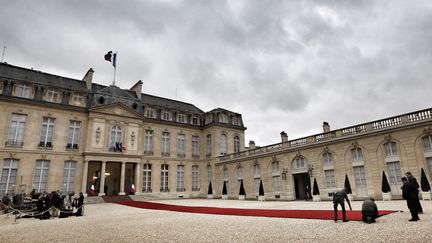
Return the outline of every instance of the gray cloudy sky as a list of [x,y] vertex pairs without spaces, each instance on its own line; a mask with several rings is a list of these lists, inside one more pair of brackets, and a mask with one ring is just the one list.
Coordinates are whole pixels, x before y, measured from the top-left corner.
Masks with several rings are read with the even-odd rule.
[[95,71],[94,82],[107,85],[112,83],[113,67],[102,58],[108,50],[118,51],[117,86],[128,89],[139,80],[143,81],[143,93],[189,102],[206,111],[219,107],[242,113],[246,127],[246,145],[250,139],[262,146],[280,142],[280,131],[286,131],[290,139],[321,133],[323,120],[329,122],[332,129],[340,128],[431,107],[432,71],[432,0],[408,1],[404,0],[360,1],[335,0],[331,1],[222,0],[206,1],[198,0],[182,1],[166,0],[140,1],[136,0],[120,1],[107,0],[89,1],[46,0],[42,1],[0,0],[0,45],[6,45],[4,61],[15,65],[73,78],[80,79],[91,66]]

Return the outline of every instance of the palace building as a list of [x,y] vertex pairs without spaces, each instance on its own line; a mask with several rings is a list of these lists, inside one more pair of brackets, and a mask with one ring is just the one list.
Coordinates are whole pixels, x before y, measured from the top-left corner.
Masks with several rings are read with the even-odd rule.
[[227,190],[227,198],[237,199],[241,182],[245,185],[246,199],[256,199],[262,181],[266,200],[289,200],[304,199],[307,186],[312,187],[313,181],[317,182],[322,200],[330,200],[334,192],[344,187],[346,178],[350,181],[354,199],[369,197],[382,198],[382,178],[385,174],[391,187],[391,197],[401,198],[401,176],[408,170],[420,181],[420,173],[423,168],[430,180],[432,171],[432,109],[426,109],[340,129],[332,130],[327,122],[323,122],[323,133],[292,140],[282,131],[280,143],[266,146],[256,146],[251,140],[246,148],[244,137],[245,128],[241,114],[221,108],[217,108],[206,112],[191,104],[142,93],[142,81],[138,82],[129,89],[123,89],[113,85],[105,86],[93,82],[93,70],[89,69],[82,80],[74,79],[0,63],[0,142],[0,163],[2,170],[0,185],[0,195],[36,191],[82,192],[88,197],[135,194],[139,198],[206,198],[211,182],[214,198],[221,198],[224,183]]

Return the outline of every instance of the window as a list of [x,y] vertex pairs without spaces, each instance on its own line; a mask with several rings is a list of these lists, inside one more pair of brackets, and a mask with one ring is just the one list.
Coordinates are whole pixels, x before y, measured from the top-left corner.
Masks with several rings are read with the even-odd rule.
[[295,159],[294,164],[294,168],[297,169],[305,168],[305,161],[304,157],[300,156],[299,156]]
[[171,120],[171,116],[169,111],[163,110],[162,112],[161,119],[164,120],[170,121]]
[[225,155],[227,152],[227,136],[224,134],[222,134],[220,138],[220,153],[221,155]]
[[[122,146],[122,130],[120,126],[119,125],[115,125],[111,128],[110,137],[110,141],[109,150],[112,151],[116,151],[119,145],[120,146]],[[117,144],[118,146],[116,146]]]
[[254,174],[253,172],[254,177],[255,193],[259,194],[260,178],[260,168],[258,164],[255,164],[253,167]]
[[24,135],[24,131],[27,115],[17,114],[12,114],[11,121],[8,134],[7,145],[13,145],[22,146],[23,144]]
[[199,137],[197,136],[192,136],[192,156],[195,158],[199,157]]
[[42,192],[47,190],[48,171],[49,167],[49,161],[47,160],[37,160],[33,179],[32,188],[33,189],[37,192]]
[[162,166],[161,164],[161,192],[167,192],[169,191],[168,184],[168,166],[167,164],[163,164]]
[[323,159],[324,167],[332,167],[334,166],[333,157],[331,153],[327,152],[323,154]]
[[184,114],[177,114],[177,122],[184,123],[186,122],[186,118]]
[[59,92],[54,90],[55,89],[49,89],[47,92],[47,101],[51,102],[55,102],[56,103],[60,101],[60,94]]
[[207,174],[208,182],[209,184],[212,180],[212,170],[210,165],[208,166],[207,167]]
[[28,86],[24,84],[18,84],[16,87],[15,92],[16,96],[24,98],[30,98],[30,89],[32,89]]
[[199,118],[197,116],[193,116],[192,119],[192,124],[195,125],[199,125]]
[[280,192],[281,190],[281,184],[280,175],[279,162],[277,161],[273,161],[272,164],[272,169],[273,187],[273,191],[276,192]]
[[243,169],[242,167],[238,167],[237,170],[237,187],[239,191],[241,183],[241,182],[243,179]]
[[211,156],[212,150],[212,142],[211,135],[207,135],[206,140],[206,154],[207,156]]
[[232,118],[232,124],[235,125],[239,125],[238,122],[238,118],[234,116]]
[[178,165],[177,168],[177,192],[183,192],[185,191],[184,178],[184,165]]
[[225,167],[223,171],[224,179],[224,184],[226,185],[227,193],[228,195],[229,193],[229,175],[227,167],[226,169]]
[[240,140],[239,136],[235,136],[234,139],[234,153],[236,153],[240,152]]
[[151,118],[155,118],[155,114],[154,109],[150,108],[147,108],[145,111],[145,116]]
[[192,167],[192,191],[199,191],[199,183],[198,179],[199,173],[199,166],[195,165],[193,166]]
[[76,162],[74,161],[65,161],[64,168],[64,172],[62,185],[61,190],[62,192],[67,193],[74,192],[74,183],[76,167]]
[[352,160],[354,162],[364,161],[363,160],[362,149],[357,147],[351,150]]
[[146,130],[145,132],[144,149],[144,154],[147,155],[152,155],[153,153],[153,131],[151,130]]
[[213,122],[213,114],[210,114],[206,116],[205,121],[206,124],[209,124]]
[[401,176],[400,162],[398,161],[394,161],[392,162],[388,162],[387,165],[387,169],[389,177],[389,183],[393,185],[395,185],[399,184]]
[[181,134],[179,134],[178,137],[178,141],[177,156],[183,158],[185,157],[185,135]]
[[152,171],[151,164],[144,164],[143,171],[143,182],[142,191],[145,192],[152,192],[152,188],[151,190],[152,184],[151,186]]
[[162,135],[162,156],[169,156],[170,154],[170,150],[169,143],[170,145],[169,137],[169,133],[167,132],[163,132]]
[[224,114],[220,113],[219,116],[219,122],[222,123],[228,123],[228,119],[226,114]]
[[429,136],[426,136],[422,138],[424,151],[427,152],[432,152],[432,135],[427,135]]
[[83,106],[84,104],[84,97],[83,95],[78,93],[74,93],[72,99],[74,105]]
[[366,180],[364,166],[356,166],[354,167],[353,168],[353,172],[355,180],[355,185],[358,187],[366,187]]
[[329,169],[331,170],[324,170],[324,172],[326,183],[327,188],[336,188],[336,186],[335,173],[333,169]]
[[4,83],[2,82],[0,82],[0,94],[3,93],[4,85]]
[[385,157],[391,157],[396,156],[398,155],[397,146],[396,148],[396,143],[394,142],[388,142],[384,144]]
[[53,144],[52,143],[53,138],[54,126],[55,118],[48,117],[44,117],[43,119],[42,128],[40,139],[39,147],[52,147]]
[[432,157],[428,157],[430,158],[426,158],[428,167],[429,169],[429,174],[431,178],[432,176]]
[[80,121],[76,121],[72,120],[70,122],[68,134],[68,142],[66,148],[71,149],[77,149],[79,148],[78,143],[79,145],[80,126],[81,122]]
[[2,196],[6,194],[9,194],[11,197],[14,192],[17,174],[19,164],[19,160],[11,159],[5,159],[4,162],[1,176],[0,181],[0,196]]

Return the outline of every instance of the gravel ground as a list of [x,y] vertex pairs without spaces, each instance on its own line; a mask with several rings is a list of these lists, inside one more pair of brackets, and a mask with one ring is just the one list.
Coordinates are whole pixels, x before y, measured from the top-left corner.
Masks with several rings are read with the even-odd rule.
[[[425,213],[420,215],[421,220],[417,222],[408,222],[410,214],[405,201],[377,201],[378,208],[402,211],[378,218],[375,224],[367,224],[356,221],[344,223],[340,221],[301,219],[254,217],[196,214],[142,209],[108,203],[86,205],[84,217],[54,218],[49,220],[27,219],[18,219],[16,223],[13,216],[0,215],[0,242],[270,242],[432,242],[432,201],[421,201]],[[282,209],[332,209],[332,202],[310,202],[301,201],[279,202],[261,202],[251,201],[180,199],[155,201],[163,203],[192,206],[207,206],[241,208]],[[361,201],[353,201],[353,210],[361,210]]]

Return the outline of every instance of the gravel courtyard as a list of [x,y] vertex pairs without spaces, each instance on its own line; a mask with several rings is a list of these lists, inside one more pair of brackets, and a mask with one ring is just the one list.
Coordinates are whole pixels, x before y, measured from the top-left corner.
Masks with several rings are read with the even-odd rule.
[[[86,205],[84,217],[52,218],[48,220],[28,219],[18,219],[16,223],[13,215],[8,217],[0,214],[0,242],[268,242],[416,242],[432,242],[432,201],[421,201],[425,213],[420,215],[421,220],[417,222],[408,222],[410,214],[405,201],[399,200],[393,201],[377,201],[378,208],[402,211],[378,218],[377,223],[369,225],[358,221],[352,221],[345,223],[328,220],[321,220],[254,217],[196,214],[142,209],[108,203]],[[191,206],[206,206],[240,208],[281,209],[332,209],[332,202],[291,201],[287,202],[267,202],[228,200],[179,199],[154,201],[162,203]],[[353,201],[353,210],[361,210],[361,201]]]

